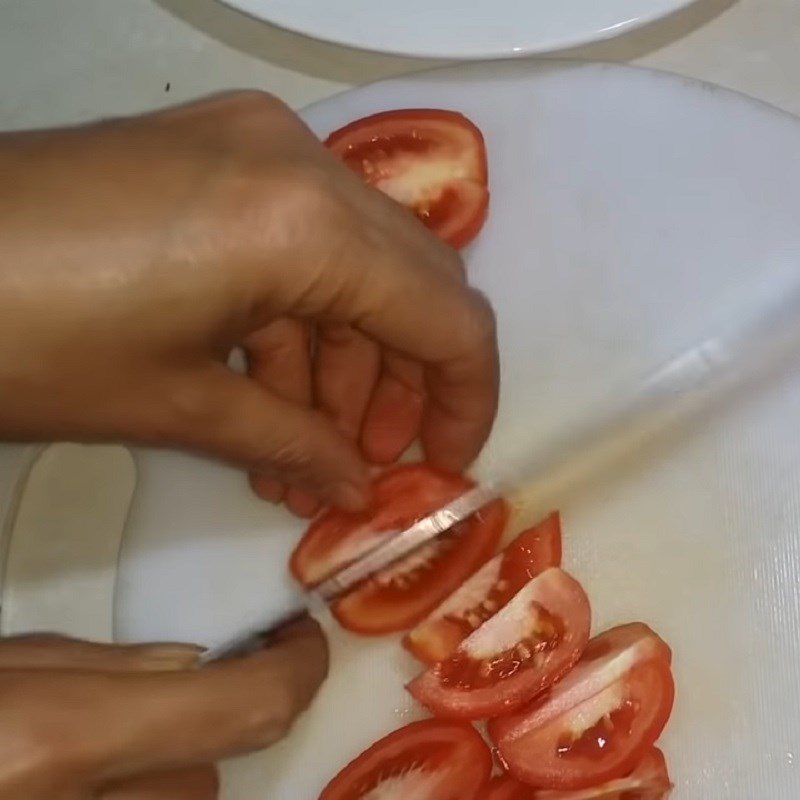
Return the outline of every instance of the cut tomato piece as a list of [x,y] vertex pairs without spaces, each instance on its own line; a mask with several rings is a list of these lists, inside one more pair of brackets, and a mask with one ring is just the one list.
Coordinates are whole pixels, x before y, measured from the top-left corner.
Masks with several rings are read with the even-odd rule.
[[318,584],[332,574],[383,543],[393,534],[407,527],[420,518],[436,510],[472,487],[474,483],[463,476],[444,473],[433,469],[424,464],[398,466],[382,473],[372,485],[373,502],[369,509],[356,515],[332,508],[312,522],[292,556],[290,566],[293,575],[306,586]]
[[445,241],[457,248],[463,247],[478,234],[486,218],[489,200],[486,149],[481,131],[462,114],[453,111],[429,109],[405,109],[379,113],[356,121],[331,134],[325,143],[346,165],[365,180],[413,212],[429,228]]
[[663,754],[660,750],[654,747],[649,750],[639,764],[629,776],[607,782],[601,785],[586,789],[560,791],[556,790],[538,790],[520,783],[510,777],[503,777],[495,779],[491,782],[483,800],[666,800],[672,788]]
[[539,788],[567,790],[587,788],[628,775],[660,735],[671,713],[674,697],[674,685],[669,662],[671,654],[666,644],[644,624],[636,623],[609,630],[590,642],[582,659],[570,673],[547,693],[517,713],[489,722],[489,733],[510,773],[525,784]]
[[410,724],[380,740],[343,769],[324,789],[319,800],[440,800],[476,800],[481,794],[492,771],[492,759],[489,750],[481,737],[471,726],[436,720],[428,720]]
[[[507,507],[503,501],[496,501],[457,526],[452,531],[369,579],[333,605],[333,613],[345,628],[366,635],[378,635],[407,629],[422,619],[494,553],[507,520]],[[332,509],[314,521],[293,554],[290,566],[295,577],[306,586],[314,585],[475,485],[466,478],[438,472],[425,465],[403,465],[385,472],[374,483],[372,508],[358,515]]]
[[411,694],[437,716],[461,719],[486,719],[508,713],[530,700],[563,676],[579,659],[588,641],[590,625],[590,608],[588,598],[578,582],[559,568],[550,568],[530,581],[497,613],[466,638],[452,655],[432,666],[409,685]]
[[561,565],[561,529],[559,513],[554,512],[537,525],[523,532],[499,555],[487,563],[438,607],[419,625],[404,638],[404,646],[417,658],[428,665],[449,657],[468,635],[507,604],[526,583],[545,569]]

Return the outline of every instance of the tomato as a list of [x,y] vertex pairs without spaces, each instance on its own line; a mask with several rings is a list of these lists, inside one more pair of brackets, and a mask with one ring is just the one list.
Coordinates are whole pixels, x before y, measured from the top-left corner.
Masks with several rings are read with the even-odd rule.
[[422,662],[429,664],[448,658],[469,634],[506,604],[532,578],[548,567],[559,566],[561,559],[561,534],[560,517],[557,511],[535,526],[523,532],[500,554],[486,564],[448,598],[404,639],[404,646]]
[[471,726],[436,720],[427,720],[410,724],[378,741],[342,770],[323,791],[318,800],[425,800],[477,800],[492,772],[492,757],[482,738]]
[[644,624],[635,623],[610,630],[592,640],[576,668],[547,693],[516,713],[489,723],[489,733],[510,773],[520,781],[535,787],[561,790],[587,788],[628,775],[654,743],[668,721],[674,700],[674,685],[670,667],[671,652],[666,644]]
[[464,246],[478,234],[486,219],[489,201],[487,160],[484,139],[479,129],[463,115],[453,111],[428,109],[405,109],[379,113],[354,122],[331,134],[325,143],[344,163],[366,181],[409,209],[429,228],[456,249]]
[[[494,553],[507,520],[507,508],[504,502],[496,501],[452,529],[450,533],[439,538],[367,580],[333,605],[333,613],[345,628],[366,635],[377,635],[408,629],[422,619]],[[337,570],[384,542],[391,536],[460,495],[474,484],[466,478],[438,472],[424,464],[399,466],[385,472],[374,483],[372,509],[353,515],[333,508],[313,522],[293,554],[290,565],[294,576],[306,586],[315,585]]]
[[531,580],[497,613],[466,638],[452,655],[432,666],[409,685],[411,694],[437,716],[461,719],[486,719],[510,712],[530,700],[564,675],[579,659],[588,641],[590,624],[590,608],[588,598],[578,582],[558,568],[550,568]]
[[556,790],[537,790],[520,783],[509,777],[501,777],[492,781],[483,800],[666,800],[672,787],[669,777],[665,760],[661,751],[654,747],[647,752],[642,760],[629,776],[607,782],[601,785],[586,789],[560,791]]

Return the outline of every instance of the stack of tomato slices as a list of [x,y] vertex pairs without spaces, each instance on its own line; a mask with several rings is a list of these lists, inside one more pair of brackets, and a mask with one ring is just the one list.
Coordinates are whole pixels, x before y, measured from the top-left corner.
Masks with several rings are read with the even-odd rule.
[[[670,717],[674,696],[670,648],[643,622],[619,626],[590,639],[590,605],[581,584],[561,569],[561,527],[558,513],[519,535],[498,555],[493,555],[509,518],[506,503],[498,501],[455,528],[452,533],[371,578],[337,603],[334,613],[344,627],[369,636],[409,630],[402,643],[426,667],[407,689],[436,718],[402,728],[374,745],[344,769],[324,790],[320,800],[528,800],[662,800],[671,787],[663,757],[654,745]],[[360,515],[329,511],[312,524],[292,557],[292,571],[300,581],[311,586],[473,485],[466,478],[442,474],[422,464],[392,468],[376,480],[373,509]],[[470,723],[484,721],[504,774],[490,781],[491,752]]]

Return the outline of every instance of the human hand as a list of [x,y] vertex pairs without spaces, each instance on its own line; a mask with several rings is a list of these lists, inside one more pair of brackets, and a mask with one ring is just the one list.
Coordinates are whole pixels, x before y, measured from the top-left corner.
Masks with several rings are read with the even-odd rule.
[[[120,439],[201,450],[247,466],[261,494],[309,515],[320,501],[355,510],[368,500],[367,460],[392,461],[418,433],[428,459],[441,469],[462,470],[477,454],[489,432],[497,406],[498,367],[493,316],[485,300],[465,284],[460,258],[400,207],[367,186],[331,156],[291,111],[264,94],[246,91],[155,114],[73,129],[0,137],[0,171],[9,190],[0,196],[0,436],[11,438]],[[247,352],[249,376],[236,375],[226,364],[236,346]]]
[[267,747],[286,734],[294,718],[306,708],[327,672],[327,647],[317,624],[308,620],[286,629],[270,648],[249,657],[196,669],[197,648],[181,645],[104,646],[49,636],[34,636],[0,641],[0,800],[213,800],[218,793],[214,760]]

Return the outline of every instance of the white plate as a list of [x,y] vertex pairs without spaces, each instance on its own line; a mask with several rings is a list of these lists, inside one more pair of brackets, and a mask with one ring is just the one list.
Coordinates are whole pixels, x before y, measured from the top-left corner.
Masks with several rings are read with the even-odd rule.
[[282,27],[320,39],[364,49],[412,56],[455,59],[484,59],[548,52],[613,37],[656,20],[690,4],[693,0],[524,0],[408,0],[401,2],[368,0],[222,0],[228,5]]
[[[496,305],[503,361],[500,419],[481,467],[511,453],[519,439],[543,434],[602,395],[610,382],[636,376],[695,339],[787,263],[800,270],[800,122],[743,96],[667,75],[614,66],[511,63],[459,68],[383,83],[342,95],[307,110],[306,118],[320,135],[371,111],[407,106],[443,106],[465,111],[485,132],[490,155],[492,211],[487,227],[469,254],[469,273]],[[748,394],[564,499],[565,565],[583,581],[594,604],[595,629],[638,618],[650,622],[674,647],[679,701],[663,741],[677,786],[676,800],[795,800],[800,796],[798,687],[800,683],[800,533],[800,375],[793,372]],[[131,514],[118,583],[116,621],[123,639],[175,638],[212,641],[242,622],[292,600],[284,564],[302,525],[250,498],[244,477],[232,470],[172,453],[139,453],[140,486]],[[227,768],[227,800],[313,800],[327,780],[358,751],[419,713],[401,688],[415,670],[394,639],[366,642],[335,632],[332,676],[316,704],[285,744]]]

